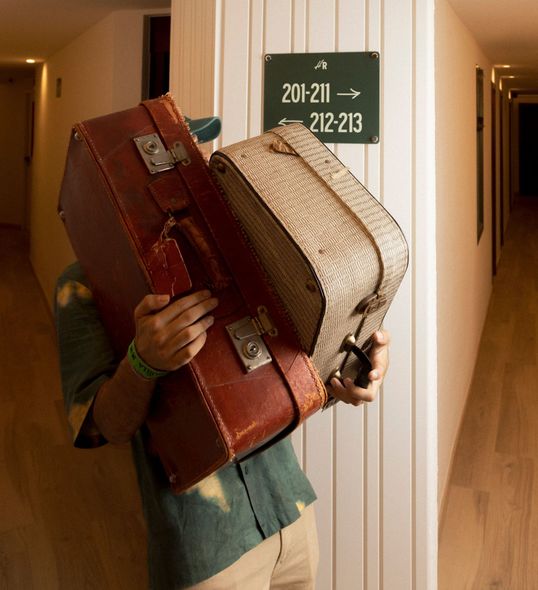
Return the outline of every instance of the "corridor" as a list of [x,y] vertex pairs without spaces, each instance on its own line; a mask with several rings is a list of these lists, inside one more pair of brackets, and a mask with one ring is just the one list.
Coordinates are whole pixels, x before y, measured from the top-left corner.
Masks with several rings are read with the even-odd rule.
[[[3,393],[0,408],[2,436],[0,450],[0,486],[3,496],[0,508],[0,587],[20,590],[92,587],[136,590],[145,587],[144,530],[128,448],[123,446],[87,451],[72,449],[62,407],[52,322],[26,256],[21,231],[0,228],[0,260],[3,270],[0,281],[0,386]],[[531,590],[538,584],[538,504],[534,468],[538,458],[538,319],[538,199],[520,199],[513,211],[489,309],[474,378],[457,447],[440,533],[439,590],[486,589]]]
[[145,533],[129,446],[109,446],[89,451],[72,448],[61,396],[53,323],[42,293],[28,261],[26,247],[20,230],[0,226],[0,390],[0,588],[8,590],[65,590],[86,589],[135,590],[147,588],[145,557]]
[[[313,417],[293,435],[294,445],[301,464],[316,491],[321,560],[316,590],[437,590],[438,572],[442,590],[538,590],[538,497],[533,470],[538,441],[536,320],[538,199],[519,199],[512,212],[511,196],[532,189],[520,181],[519,164],[528,158],[519,136],[526,109],[538,113],[538,0],[353,0],[97,0],[2,0],[0,15],[0,423],[0,590],[147,589],[144,527],[136,479],[128,445],[83,452],[72,448],[62,404],[50,308],[57,275],[75,256],[57,208],[73,124],[132,108],[154,93],[169,90],[189,118],[220,116],[222,133],[208,148],[215,151],[261,134],[277,112],[279,125],[298,120],[312,130],[395,219],[409,243],[409,267],[384,323],[392,338],[390,369],[376,403],[358,408],[341,405]],[[492,297],[491,261],[501,259]],[[124,175],[131,171],[114,163],[110,168]],[[332,55],[351,65],[333,67]],[[350,67],[358,55],[366,69]]]
[[499,268],[495,281],[472,384],[456,448],[444,511],[440,523],[439,568],[439,590],[534,590],[538,585],[538,430],[538,198],[519,198],[512,213]]

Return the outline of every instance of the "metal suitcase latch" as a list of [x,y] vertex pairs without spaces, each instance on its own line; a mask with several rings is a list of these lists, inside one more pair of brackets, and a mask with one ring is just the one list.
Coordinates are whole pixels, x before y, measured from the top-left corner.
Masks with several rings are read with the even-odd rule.
[[241,362],[247,372],[251,372],[256,369],[271,362],[272,358],[266,345],[261,336],[265,334],[276,336],[278,332],[272,323],[265,307],[261,305],[258,309],[258,317],[253,317],[247,316],[225,327],[235,348]]
[[166,150],[158,134],[155,133],[134,138],[135,144],[145,163],[150,173],[153,174],[172,169],[178,163],[188,166],[191,162],[189,155],[184,145],[180,142],[175,142],[171,150]]

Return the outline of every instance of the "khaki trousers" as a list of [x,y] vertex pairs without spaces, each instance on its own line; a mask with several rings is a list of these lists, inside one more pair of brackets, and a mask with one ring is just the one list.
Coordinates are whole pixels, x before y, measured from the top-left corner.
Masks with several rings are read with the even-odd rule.
[[299,519],[276,534],[268,538],[244,555],[229,567],[208,579],[191,587],[190,590],[314,590],[319,554],[317,532],[313,504],[306,507]]

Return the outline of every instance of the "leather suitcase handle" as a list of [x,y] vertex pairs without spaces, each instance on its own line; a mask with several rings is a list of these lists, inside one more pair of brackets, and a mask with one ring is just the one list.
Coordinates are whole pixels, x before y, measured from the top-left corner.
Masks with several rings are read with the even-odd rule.
[[223,269],[220,260],[220,256],[209,240],[200,226],[193,217],[188,216],[176,220],[176,224],[195,251],[203,267],[209,276],[211,283],[211,289],[218,292],[224,289],[230,285],[231,279]]
[[218,252],[207,234],[189,213],[191,202],[187,189],[182,182],[176,171],[174,170],[155,180],[148,187],[149,191],[157,205],[169,218],[163,229],[168,240],[172,240],[168,234],[174,226],[177,226],[194,250],[202,266],[208,274],[211,283],[210,288],[219,291],[229,286],[231,279],[225,270]]
[[351,334],[346,337],[344,341],[343,346],[340,352],[347,351],[346,360],[341,369],[333,372],[329,379],[336,377],[341,379],[348,374],[342,375],[344,372],[344,368],[350,355],[354,355],[358,362],[357,374],[354,379],[354,384],[362,388],[366,389],[369,384],[368,374],[372,369],[372,365],[367,353],[370,349],[372,342],[371,337],[364,343],[363,348],[357,345],[355,337]]
[[357,374],[354,380],[354,384],[359,387],[366,389],[369,385],[369,381],[368,374],[372,370],[372,366],[370,360],[363,350],[357,346],[353,346],[349,352],[353,354],[357,357],[360,365],[358,369]]

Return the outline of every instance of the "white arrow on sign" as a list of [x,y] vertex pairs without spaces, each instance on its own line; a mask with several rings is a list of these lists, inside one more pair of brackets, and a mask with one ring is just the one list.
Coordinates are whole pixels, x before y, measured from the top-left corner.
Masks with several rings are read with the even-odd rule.
[[357,91],[352,88],[350,88],[350,91],[352,92],[346,93],[337,93],[338,96],[351,96],[353,100],[354,99],[362,93],[359,91]]
[[285,125],[292,123],[303,123],[303,120],[289,120],[285,117],[279,121],[278,124],[282,126]]

